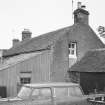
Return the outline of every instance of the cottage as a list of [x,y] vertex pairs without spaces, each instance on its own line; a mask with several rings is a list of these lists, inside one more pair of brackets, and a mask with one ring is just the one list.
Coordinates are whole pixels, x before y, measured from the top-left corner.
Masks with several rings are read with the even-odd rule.
[[[13,40],[14,45],[13,46],[13,47],[3,53],[3,62],[11,62],[10,59],[15,59],[17,61],[19,56],[20,61],[18,62],[22,62],[22,58],[24,58],[28,54],[31,56],[32,53],[35,53],[35,57],[31,57],[26,60],[24,60],[24,63],[17,63],[12,66],[13,62],[9,64],[9,69],[6,67],[4,71],[2,67],[7,65],[1,64],[0,69],[1,70],[0,75],[4,72],[5,76],[1,77],[0,82],[1,87],[2,85],[7,87],[7,92],[8,96],[12,96],[16,94],[17,83],[27,83],[28,80],[28,83],[42,82],[44,81],[49,82],[47,81],[59,82],[70,81],[68,77],[68,72],[67,72],[71,66],[81,59],[85,54],[85,53],[91,49],[93,49],[104,48],[105,46],[97,36],[94,32],[89,25],[89,12],[81,6],[77,8],[74,12],[74,24],[71,26],[67,27],[51,32],[44,34],[34,38],[30,38],[32,33],[30,31],[25,29],[22,33],[22,41],[17,40]],[[6,75],[8,75],[8,81],[1,81],[3,80],[1,79],[6,80],[7,76]],[[10,94],[9,91],[12,86],[12,92]],[[33,77],[29,76],[33,74]],[[36,53],[40,53],[36,55]],[[25,77],[25,79],[21,79]],[[5,84],[9,84],[8,86]],[[13,87],[14,83],[15,87]],[[28,71],[28,73],[25,72]],[[10,73],[13,72],[12,74]],[[31,78],[36,78],[34,79]]]

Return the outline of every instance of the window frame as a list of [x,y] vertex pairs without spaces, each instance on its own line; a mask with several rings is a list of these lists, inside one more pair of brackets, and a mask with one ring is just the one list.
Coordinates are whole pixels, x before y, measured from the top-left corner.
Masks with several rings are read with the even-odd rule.
[[[78,86],[74,86],[76,87],[72,86],[68,88],[68,92],[69,96],[74,96],[78,97],[83,96],[83,92],[81,88]],[[79,92],[81,94],[78,94],[78,92],[75,90],[78,90],[79,88]],[[71,88],[73,92],[72,93],[71,95]]]
[[[24,85],[25,84],[30,84],[31,82],[31,77],[32,71],[21,71],[20,74],[20,81],[19,79],[20,83],[20,84]],[[25,79],[26,79],[26,80],[25,81]]]
[[[31,77],[20,77],[20,83],[23,84],[30,84],[31,82]],[[26,82],[25,80],[26,78]],[[28,81],[28,79],[29,79],[29,80]]]
[[[69,52],[68,51],[69,55],[69,58],[77,58],[77,42],[71,42],[68,44],[68,48]],[[71,53],[74,52],[74,54]],[[73,48],[73,46],[74,46],[74,47]]]
[[70,86],[60,86],[58,87],[53,87],[53,97],[58,98],[59,98],[61,97],[56,96],[56,90],[54,89],[58,88],[62,88],[65,89],[63,88],[67,89],[66,92],[67,90],[67,94],[65,96],[61,96],[62,99],[64,97],[68,97],[69,96],[69,92],[68,94],[69,91],[68,92],[69,87]]
[[[34,90],[37,89],[38,89],[39,93],[37,94],[41,95],[38,99],[38,100],[47,99],[48,99],[48,98],[49,97],[50,100],[51,98],[52,100],[52,94],[53,96],[51,87],[40,87],[38,88],[32,88],[31,97],[33,99],[35,99],[35,95],[33,95]],[[41,89],[49,89],[50,91],[50,96],[48,96],[46,99],[46,97],[42,96]]]

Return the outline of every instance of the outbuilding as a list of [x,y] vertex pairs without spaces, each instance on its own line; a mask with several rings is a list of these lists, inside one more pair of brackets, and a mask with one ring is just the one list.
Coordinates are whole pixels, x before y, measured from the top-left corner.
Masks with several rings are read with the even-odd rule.
[[[6,90],[5,89],[4,94],[5,92],[6,91],[6,95],[7,97],[10,96],[16,96],[17,92],[18,94],[19,89],[22,84],[31,83],[36,83],[41,81],[44,82],[49,82],[50,80],[50,71],[51,59],[50,50],[46,49],[46,50],[39,51],[31,53],[22,54],[12,57],[8,58],[8,61],[7,58],[4,62],[3,61],[1,66],[0,69],[0,87],[6,87]],[[0,93],[1,97],[2,95],[2,93]]]
[[72,82],[76,82],[80,84],[82,87],[86,95],[87,94],[95,92],[101,93],[99,92],[105,92],[105,49],[97,49],[95,50],[88,51],[84,57],[70,68],[69,71],[69,77],[71,78]]

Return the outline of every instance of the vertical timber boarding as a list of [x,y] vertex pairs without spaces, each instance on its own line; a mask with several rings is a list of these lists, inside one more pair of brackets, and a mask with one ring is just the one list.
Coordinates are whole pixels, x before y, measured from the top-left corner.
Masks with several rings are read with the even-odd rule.
[[50,81],[50,76],[51,56],[52,56],[50,51],[48,49],[47,51],[43,51],[42,53],[28,59],[23,61],[21,61],[14,65],[8,67],[2,70],[0,70],[0,86],[6,86],[7,88],[7,96],[15,96],[17,93],[17,86],[20,81],[20,72],[24,72],[31,71],[31,83],[40,82],[46,82]]

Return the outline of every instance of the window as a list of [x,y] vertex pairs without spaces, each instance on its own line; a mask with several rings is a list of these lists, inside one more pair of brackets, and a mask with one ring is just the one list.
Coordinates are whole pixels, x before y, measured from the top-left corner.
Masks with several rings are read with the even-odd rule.
[[49,88],[44,88],[40,90],[42,96],[47,97],[51,97],[51,89]]
[[20,72],[20,83],[23,84],[27,84],[31,83],[31,72],[29,71],[25,72]]
[[22,77],[24,78],[20,78],[21,85],[22,84],[29,84],[31,82],[31,78],[27,77]]
[[69,96],[82,96],[82,92],[80,88],[78,87],[69,87]]
[[77,44],[76,42],[72,42],[70,43],[69,44],[69,57],[76,57],[77,52],[76,54],[76,52],[77,48],[76,50]]
[[27,87],[22,87],[19,93],[18,92],[18,97],[19,97],[23,99],[29,98],[29,97],[31,93],[31,89]]
[[40,89],[35,89],[33,90],[32,97],[36,99],[37,98],[38,99],[42,99],[51,98],[51,89],[49,88],[38,88]]
[[54,88],[54,96],[59,98],[60,97],[68,96],[68,88],[63,88],[57,87],[59,88]]

